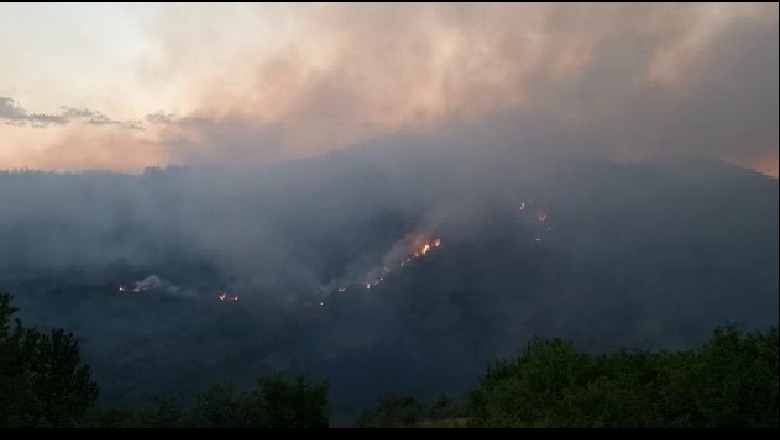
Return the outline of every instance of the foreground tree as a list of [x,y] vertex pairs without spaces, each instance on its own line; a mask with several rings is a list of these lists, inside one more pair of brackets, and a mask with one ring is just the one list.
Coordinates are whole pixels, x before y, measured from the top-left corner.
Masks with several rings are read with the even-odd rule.
[[412,397],[408,396],[401,396],[390,393],[386,393],[379,397],[376,409],[372,411],[364,411],[356,423],[356,427],[365,428],[411,427],[415,426],[419,421],[425,417],[425,408],[423,404]]
[[191,413],[190,419],[195,426],[221,428],[235,427],[256,428],[327,428],[329,424],[329,414],[328,399],[329,385],[327,381],[313,381],[301,376],[292,376],[277,374],[258,378],[256,389],[250,392],[241,392],[229,385],[213,384],[198,396],[197,402]]
[[467,424],[467,408],[459,402],[455,401],[443,394],[438,397],[435,401],[431,402],[420,401],[410,396],[405,396],[388,393],[379,396],[375,409],[364,411],[355,423],[355,427],[362,428],[389,428],[412,427],[440,427],[444,428],[463,427]]
[[475,426],[499,427],[778,427],[778,331],[776,327],[767,332],[745,333],[733,327],[716,328],[713,337],[697,349],[681,351],[636,351],[622,350],[606,356],[592,356],[575,349],[571,343],[560,340],[546,341],[537,339],[530,344],[522,356],[492,365],[471,394],[472,420]]
[[83,422],[87,409],[95,403],[98,397],[98,387],[91,377],[89,366],[81,364],[78,342],[72,334],[56,329],[49,334],[42,333],[36,329],[23,327],[21,321],[14,316],[18,310],[12,306],[12,295],[0,293],[0,409],[0,427],[25,427],[44,426],[61,427],[78,426]]
[[192,412],[192,418],[198,427],[219,428],[238,428],[251,427],[257,423],[259,412],[254,406],[250,394],[237,392],[232,385],[212,384],[202,393],[198,396],[196,404]]
[[302,376],[289,376],[280,374],[260,378],[257,383],[257,388],[252,394],[252,399],[259,413],[256,427],[328,428],[329,424],[329,405],[328,401],[329,385],[328,381],[311,381]]
[[91,427],[157,427],[174,428],[189,427],[212,428],[325,428],[329,426],[328,385],[326,381],[313,381],[301,376],[290,376],[279,374],[259,378],[254,391],[241,391],[228,384],[212,384],[199,394],[193,405],[187,405],[173,396],[157,397],[134,408],[118,409],[98,409],[91,414]]

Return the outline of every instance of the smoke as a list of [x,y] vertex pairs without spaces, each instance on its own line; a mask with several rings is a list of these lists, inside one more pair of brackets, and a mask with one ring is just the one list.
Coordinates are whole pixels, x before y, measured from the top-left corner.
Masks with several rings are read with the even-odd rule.
[[135,293],[149,291],[153,293],[160,293],[185,298],[192,298],[196,296],[194,291],[186,289],[182,289],[174,284],[155,275],[150,275],[142,279],[133,283],[132,287],[120,286],[120,292],[133,292]]
[[[74,170],[91,168],[141,172],[136,175],[113,173],[0,172],[0,287],[19,294],[21,308],[36,323],[74,329],[116,396],[142,382],[155,392],[224,375],[249,381],[270,368],[330,372],[338,389],[375,396],[378,392],[469,383],[488,361],[513,352],[534,334],[576,337],[590,346],[684,346],[726,320],[756,325],[777,323],[777,181],[702,159],[715,158],[753,166],[778,157],[778,5],[343,4],[271,6],[235,5],[165,5],[148,32],[158,51],[137,65],[138,82],[171,101],[128,115],[109,106],[66,102],[55,105],[70,122],[37,129],[2,124],[0,134],[11,149],[0,145],[0,164]],[[12,122],[31,116],[24,100],[0,99],[0,117]],[[128,287],[159,294],[121,295],[116,283],[129,280]],[[306,308],[302,304],[325,296],[334,303]],[[142,121],[145,131],[107,121]],[[226,290],[241,301],[219,301],[216,292]],[[179,296],[205,298],[201,301],[176,301]],[[342,295],[338,288],[363,289]]]
[[[496,146],[485,152],[428,137],[425,144],[407,143],[411,136],[400,136],[327,156],[261,168],[151,168],[138,176],[110,173],[2,172],[0,181],[0,241],[7,251],[0,254],[1,289],[17,293],[24,318],[37,325],[66,327],[77,333],[108,394],[118,400],[143,387],[148,393],[192,388],[230,372],[229,379],[251,384],[258,374],[276,369],[313,371],[334,378],[334,393],[351,393],[369,401],[384,390],[438,392],[471,383],[489,360],[512,353],[532,335],[575,337],[592,349],[618,345],[675,347],[691,342],[725,320],[757,325],[776,323],[777,292],[777,182],[745,171],[695,161],[655,167],[619,166],[606,162],[577,160],[547,166]],[[442,246],[397,268],[436,238]],[[137,294],[117,292],[117,283],[126,281],[144,291]],[[241,301],[218,300],[217,292],[226,290]],[[175,300],[194,291],[197,300]]]
[[[3,163],[61,169],[95,167],[139,170],[145,161],[124,161],[126,149],[114,145],[136,145],[143,139],[147,165],[208,163],[257,164],[307,157],[395,133],[435,135],[457,131],[462,141],[482,150],[497,145],[563,156],[597,154],[628,161],[689,157],[721,159],[770,171],[778,146],[778,12],[776,4],[430,4],[240,5],[163,5],[145,30],[159,51],[136,62],[138,89],[155,90],[170,100],[169,109],[151,109],[130,119],[148,122],[144,135],[129,129],[117,130],[114,139],[101,139],[99,149],[106,159],[79,166],[88,159],[66,160],[76,151],[75,140],[50,143],[54,160],[29,154]],[[20,110],[5,102],[3,114],[16,115]],[[78,130],[92,136],[100,127],[83,126]]]
[[[516,148],[546,149],[559,154],[601,154],[632,160],[674,156],[725,158],[749,164],[762,154],[777,148],[778,118],[777,5],[613,5],[466,4],[376,5],[343,4],[293,10],[297,31],[271,55],[234,39],[231,33],[220,33],[214,44],[199,38],[194,44],[184,39],[193,29],[166,26],[162,36],[171,70],[178,71],[192,65],[190,57],[224,47],[225,38],[242,58],[224,61],[233,76],[244,79],[227,85],[223,75],[198,81],[193,94],[201,97],[196,114],[204,119],[183,130],[170,130],[174,139],[186,138],[199,145],[197,157],[179,149],[174,156],[182,160],[275,161],[317,153],[395,131],[446,131],[465,124],[473,144],[515,144]],[[197,52],[181,47],[184,42],[198,48]],[[259,53],[258,59],[244,57],[244,53]]]
[[440,249],[442,245],[442,239],[419,232],[410,232],[392,244],[389,249],[380,258],[375,259],[381,263],[367,262],[373,258],[370,254],[354,261],[345,269],[346,275],[336,280],[332,280],[326,284],[318,287],[316,291],[327,296],[336,292],[343,293],[349,290],[359,292],[378,287],[387,277],[394,276],[405,267],[411,267],[418,259],[431,254]]

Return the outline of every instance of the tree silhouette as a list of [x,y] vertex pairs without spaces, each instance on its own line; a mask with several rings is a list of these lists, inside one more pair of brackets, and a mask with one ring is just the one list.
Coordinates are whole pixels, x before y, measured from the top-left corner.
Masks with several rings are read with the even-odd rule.
[[0,292],[0,409],[0,426],[7,427],[17,426],[22,427],[47,426],[56,427],[79,426],[84,419],[87,409],[94,404],[98,396],[98,387],[91,379],[89,366],[81,365],[78,342],[74,336],[59,329],[52,330],[49,335],[32,328],[25,328],[19,319],[14,316],[18,310],[11,305],[13,296]]
[[502,427],[778,427],[778,328],[765,332],[745,333],[732,326],[718,327],[711,338],[698,348],[678,351],[644,351],[622,350],[607,355],[593,356],[575,349],[571,343],[563,340],[534,340],[520,357],[491,365],[471,394],[472,420],[474,426]]

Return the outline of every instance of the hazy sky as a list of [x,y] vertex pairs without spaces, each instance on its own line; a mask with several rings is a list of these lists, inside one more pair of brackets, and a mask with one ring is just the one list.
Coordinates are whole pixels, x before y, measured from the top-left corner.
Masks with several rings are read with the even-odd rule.
[[490,127],[514,140],[524,135],[520,128],[530,120],[554,133],[566,130],[571,150],[586,148],[626,159],[674,155],[716,157],[778,175],[778,4],[770,4],[67,4],[4,3],[0,5],[0,168],[24,167],[65,170],[100,168],[135,171],[149,165],[208,162],[259,163],[307,156],[391,132],[441,130],[454,126]]

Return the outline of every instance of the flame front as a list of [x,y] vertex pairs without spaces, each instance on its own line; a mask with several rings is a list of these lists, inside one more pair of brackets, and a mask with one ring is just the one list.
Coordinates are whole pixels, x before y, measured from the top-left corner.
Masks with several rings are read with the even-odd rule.
[[427,254],[433,248],[441,246],[441,239],[439,238],[428,239],[422,236],[417,235],[412,241],[411,244],[412,249],[410,257],[406,257],[406,262],[410,262],[412,258],[418,258]]
[[439,238],[429,239],[421,235],[417,235],[409,241],[409,253],[393,264],[382,267],[381,271],[370,274],[364,278],[365,282],[365,288],[368,289],[379,286],[394,269],[412,264],[416,260],[428,254],[434,249],[441,247],[443,241]]
[[239,301],[239,295],[229,296],[228,295],[226,291],[220,291],[222,292],[218,292],[218,296],[217,296],[220,301]]

